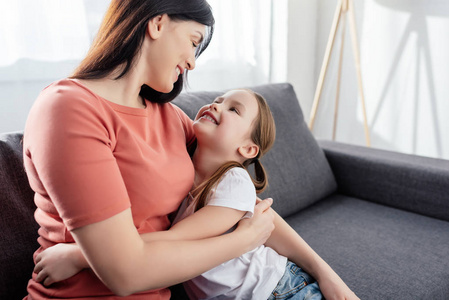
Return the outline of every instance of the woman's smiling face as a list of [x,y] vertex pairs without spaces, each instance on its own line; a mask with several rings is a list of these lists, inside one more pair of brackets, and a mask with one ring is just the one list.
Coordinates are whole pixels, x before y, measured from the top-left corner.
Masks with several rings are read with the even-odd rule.
[[206,29],[205,25],[192,21],[184,21],[172,20],[166,15],[162,15],[150,20],[148,26],[148,32],[150,39],[150,43],[146,51],[142,53],[145,57],[148,68],[148,72],[146,75],[146,84],[155,90],[164,93],[168,93],[173,89],[173,85],[186,70],[192,70],[195,68],[196,52],[197,47],[204,39]]

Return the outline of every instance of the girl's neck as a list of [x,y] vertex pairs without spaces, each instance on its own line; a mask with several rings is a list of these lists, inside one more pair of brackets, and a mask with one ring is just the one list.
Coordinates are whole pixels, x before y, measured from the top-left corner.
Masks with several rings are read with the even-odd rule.
[[219,154],[208,149],[203,149],[198,146],[195,151],[192,158],[193,163],[195,170],[194,188],[201,184],[203,182],[209,179],[213,174],[219,168],[229,160],[220,159]]

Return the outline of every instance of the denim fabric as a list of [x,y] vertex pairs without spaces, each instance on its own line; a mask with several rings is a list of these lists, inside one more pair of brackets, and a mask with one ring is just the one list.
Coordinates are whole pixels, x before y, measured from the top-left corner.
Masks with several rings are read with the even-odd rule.
[[286,266],[286,270],[283,276],[274,290],[268,299],[269,300],[281,299],[298,300],[319,300],[324,299],[317,283],[313,278],[292,262],[288,261]]

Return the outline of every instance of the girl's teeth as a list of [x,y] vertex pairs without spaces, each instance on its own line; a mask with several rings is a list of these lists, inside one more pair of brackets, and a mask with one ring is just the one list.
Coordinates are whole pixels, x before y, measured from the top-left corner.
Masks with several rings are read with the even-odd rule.
[[209,116],[207,115],[206,115],[202,117],[206,118],[205,119],[209,120],[215,124],[217,124],[215,120]]

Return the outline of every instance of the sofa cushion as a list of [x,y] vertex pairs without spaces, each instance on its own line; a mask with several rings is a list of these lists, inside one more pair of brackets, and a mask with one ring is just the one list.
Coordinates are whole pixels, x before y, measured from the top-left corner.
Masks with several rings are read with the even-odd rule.
[[[336,183],[329,165],[321,149],[305,123],[301,109],[293,88],[290,84],[284,83],[282,84],[269,84],[250,88],[262,95],[267,101],[275,118],[277,135],[275,143],[271,151],[262,158],[262,162],[267,170],[269,178],[269,187],[260,197],[272,197],[274,201],[273,208],[282,216],[290,215],[312,204],[330,194],[336,190]],[[200,107],[211,102],[225,92],[194,92],[182,94],[175,99],[174,103],[183,109],[191,118],[195,117],[196,113]]]
[[1,205],[0,216],[0,283],[0,299],[21,299],[27,294],[26,287],[28,280],[31,276],[34,267],[33,258],[33,253],[39,246],[37,242],[37,234],[38,226],[34,219],[35,206],[33,200],[34,193],[29,186],[25,171],[23,166],[22,151],[22,133],[0,134],[0,201]]
[[449,222],[409,212],[375,203],[341,195],[333,195],[328,198],[287,219],[286,220],[323,259],[333,268],[360,299],[448,299],[449,291]]

